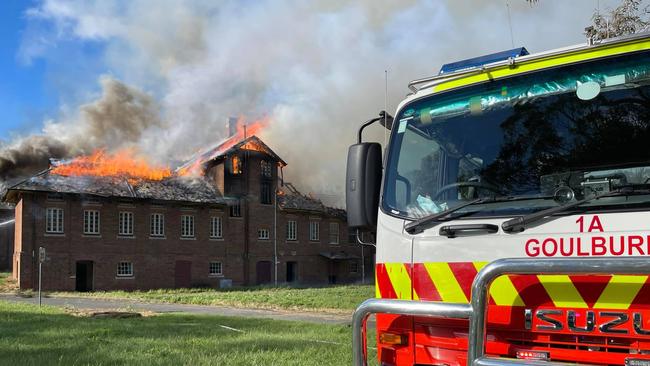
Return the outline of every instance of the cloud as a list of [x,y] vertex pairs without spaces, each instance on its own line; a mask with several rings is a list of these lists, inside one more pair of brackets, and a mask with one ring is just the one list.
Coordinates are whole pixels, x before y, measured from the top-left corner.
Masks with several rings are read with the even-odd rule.
[[[346,146],[354,142],[357,126],[384,108],[384,71],[389,70],[388,108],[393,111],[404,94],[409,80],[434,74],[442,63],[509,48],[511,44],[505,1],[382,0],[256,1],[177,1],[45,0],[26,14],[32,24],[40,24],[23,41],[24,58],[42,57],[63,39],[104,43],[103,59],[114,74],[127,84],[150,91],[152,99],[143,109],[158,108],[162,122],[143,129],[133,143],[160,159],[177,160],[223,138],[226,131],[224,123],[228,116],[246,115],[251,118],[267,115],[273,122],[261,136],[290,164],[284,175],[304,190],[340,194],[343,189]],[[531,8],[523,0],[510,2],[514,40],[517,45],[525,44],[532,52],[583,41],[582,30],[588,23],[594,6],[586,1],[567,6],[562,2],[543,1]],[[374,136],[383,141],[384,131],[375,127]],[[110,125],[129,130],[129,125],[116,121]],[[104,109],[106,118],[118,118]],[[91,88],[86,85],[74,85],[79,88]],[[47,33],[38,29],[54,30]]]

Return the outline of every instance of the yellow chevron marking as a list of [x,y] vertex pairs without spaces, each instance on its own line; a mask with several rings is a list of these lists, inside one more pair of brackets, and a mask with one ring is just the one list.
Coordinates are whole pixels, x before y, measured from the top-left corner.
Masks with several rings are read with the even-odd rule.
[[649,276],[627,275],[614,275],[610,280],[598,299],[598,300],[594,306],[594,308],[618,309],[625,310],[629,308],[632,302]]
[[425,263],[424,265],[428,273],[441,297],[443,302],[463,303],[467,303],[469,302],[466,296],[450,268],[447,262],[439,262],[435,263]]
[[609,56],[625,54],[630,52],[650,49],[650,40],[644,39],[642,40],[633,40],[629,42],[607,46],[575,51],[555,56],[551,56],[535,60],[527,61],[522,61],[513,67],[508,65],[489,70],[491,71],[476,74],[471,74],[441,82],[432,88],[434,92],[439,92],[455,88],[506,77],[528,72],[570,64]]
[[377,269],[375,269],[375,297],[379,299],[380,298],[381,298],[380,288],[379,286],[377,274]]
[[398,299],[407,300],[411,300],[412,289],[411,280],[404,264],[402,263],[384,263],[389,277],[395,291]]
[[537,277],[552,300],[556,307],[581,308],[587,308],[588,306],[572,282],[568,275],[537,275]]
[[[504,275],[497,278],[493,281],[490,287],[490,294],[497,305],[504,306],[525,306],[525,304],[519,295],[509,276]],[[490,262],[473,262],[475,268],[479,271]]]

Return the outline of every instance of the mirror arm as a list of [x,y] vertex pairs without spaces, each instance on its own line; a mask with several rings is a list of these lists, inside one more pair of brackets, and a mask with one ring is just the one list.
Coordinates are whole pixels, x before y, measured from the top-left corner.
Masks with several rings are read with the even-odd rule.
[[360,230],[358,229],[356,229],[356,237],[358,244],[376,247],[376,243],[370,242],[365,242],[362,240],[362,236]]
[[358,131],[358,144],[362,143],[362,133],[365,128],[370,125],[378,121],[382,120],[386,121],[391,120],[390,124],[392,125],[392,123],[393,117],[389,115],[386,111],[380,111],[379,116],[369,120],[363,124],[361,126]]

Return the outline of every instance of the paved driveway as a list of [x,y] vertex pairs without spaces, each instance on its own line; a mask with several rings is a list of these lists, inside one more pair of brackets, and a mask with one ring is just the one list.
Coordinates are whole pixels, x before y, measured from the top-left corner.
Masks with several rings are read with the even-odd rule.
[[[43,304],[61,307],[68,307],[80,310],[112,310],[127,309],[137,311],[149,311],[159,313],[180,313],[261,318],[331,324],[351,324],[351,315],[331,314],[305,312],[239,308],[233,307],[174,304],[150,303],[128,300],[86,298],[80,297],[43,297]],[[38,304],[38,297],[29,298],[17,296],[13,294],[0,294],[0,300],[21,303]]]

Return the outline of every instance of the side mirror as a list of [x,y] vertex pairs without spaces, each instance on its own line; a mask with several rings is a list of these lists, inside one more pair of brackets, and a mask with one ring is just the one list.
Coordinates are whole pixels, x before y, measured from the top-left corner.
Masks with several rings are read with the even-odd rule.
[[348,227],[358,229],[374,229],[377,223],[377,219],[382,171],[382,152],[380,143],[359,143],[350,146],[348,151],[346,181],[346,204]]

